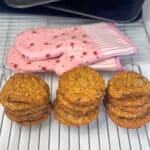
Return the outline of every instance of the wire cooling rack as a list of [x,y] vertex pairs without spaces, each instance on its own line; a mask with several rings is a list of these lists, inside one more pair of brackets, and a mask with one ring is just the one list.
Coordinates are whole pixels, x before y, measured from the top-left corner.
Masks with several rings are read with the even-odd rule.
[[[78,127],[70,126],[72,127],[65,126],[54,120],[53,115],[51,115],[45,122],[40,125],[29,127],[21,126],[11,121],[5,116],[3,107],[0,105],[0,150],[150,150],[150,124],[146,124],[146,125],[138,129],[128,129],[120,127],[113,123],[109,117],[106,113],[104,108],[105,107],[101,106],[101,111],[99,117],[94,121],[88,125]],[[1,66],[0,71],[0,86],[2,87],[6,80],[11,76],[12,72],[7,69],[3,68],[3,66],[5,63],[5,59],[6,53],[8,49],[12,44],[16,35],[20,32],[28,28],[46,25],[53,26],[57,26],[77,24],[88,23],[92,21],[88,20],[84,20],[67,18],[58,18],[45,16],[41,16],[11,15],[4,15],[0,14],[0,62]],[[134,70],[143,74],[150,78],[150,40],[149,35],[143,21],[141,20],[137,23],[122,25],[124,24],[119,24],[118,27],[131,38],[138,48],[138,53],[134,55],[124,56],[121,59],[123,63],[129,65],[125,65],[131,70]],[[42,74],[43,79],[48,83],[51,89],[51,99],[54,100],[55,98],[55,94],[58,82],[58,77],[53,74],[47,73]],[[113,72],[101,72],[104,77],[106,81],[112,76]]]

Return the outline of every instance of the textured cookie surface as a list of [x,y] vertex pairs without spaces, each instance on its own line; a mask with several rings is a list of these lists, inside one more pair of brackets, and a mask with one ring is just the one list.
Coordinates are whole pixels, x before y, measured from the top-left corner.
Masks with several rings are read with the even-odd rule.
[[123,71],[118,73],[117,73],[109,80],[108,85],[108,94],[111,98],[118,99],[124,98],[127,97],[131,97],[142,96],[149,95],[150,93],[150,83],[147,78],[140,74],[132,71]]
[[22,103],[14,102],[10,102],[9,99],[11,98],[7,99],[9,98],[6,99],[5,95],[2,95],[5,93],[2,93],[0,97],[1,97],[1,101],[0,101],[3,106],[7,109],[11,110],[12,111],[22,111],[28,109],[32,109],[32,108],[37,106],[35,105],[30,105],[29,103],[25,103],[21,102]]
[[5,112],[6,115],[10,117],[8,118],[10,118],[15,121],[18,122],[26,121],[30,121],[35,120],[41,117],[47,110],[46,108],[45,110],[41,110],[35,113],[30,114],[22,116],[18,116],[13,113],[6,111]]
[[93,111],[96,111],[94,110],[99,109],[99,107],[98,106],[94,108],[93,109],[93,110],[86,111],[82,111],[82,108],[81,108],[77,111],[74,110],[60,104],[59,101],[56,100],[54,103],[55,109],[58,109],[56,108],[61,109],[67,113],[72,114],[74,116],[78,117],[82,116],[87,115]]
[[22,125],[31,125],[38,124],[45,120],[49,116],[52,109],[52,107],[51,103],[49,99],[50,94],[48,85],[38,76],[30,73],[18,73],[9,78],[5,85],[4,86],[0,94],[0,100],[1,104],[5,107],[5,113],[9,119],[18,123]]
[[27,73],[22,74],[20,73],[13,75],[6,83],[3,88],[0,95],[0,100],[1,98],[3,102],[8,101],[16,103],[21,103],[19,104],[26,105],[28,104],[33,105],[40,105],[47,103],[49,100],[49,88],[47,84],[39,77],[33,74]]
[[114,114],[119,117],[130,118],[135,118],[143,116],[145,114],[146,114],[147,111],[143,112],[139,111],[141,112],[135,112],[137,113],[126,111],[125,111],[121,109],[116,106],[115,106],[112,104],[105,102],[105,106],[107,110],[108,111],[112,112]]
[[57,92],[57,101],[56,99],[57,103],[57,104],[62,105],[64,107],[66,107],[74,111],[79,111],[84,113],[88,111],[91,111],[97,107],[98,107],[100,102],[99,101],[89,105],[79,105],[70,103],[68,100],[63,97],[63,95],[61,95],[61,94]]
[[112,120],[113,121],[120,126],[127,128],[138,128],[149,122],[150,122],[150,112],[149,112],[144,116],[140,118],[130,119],[129,119],[118,117],[112,113],[108,111],[108,113],[110,117]]
[[99,109],[97,109],[86,115],[82,116],[78,117],[80,116],[75,116],[71,114],[67,113],[61,109],[60,108],[56,108],[54,114],[56,112],[58,114],[63,118],[65,118],[65,120],[73,125],[81,125],[90,123],[92,121],[97,118],[99,113]]
[[[147,111],[150,107],[150,99],[146,99],[149,100],[149,103],[148,101],[141,105],[137,106],[130,105],[132,106],[128,105],[128,106],[119,105],[112,100],[108,99],[110,100],[107,100],[107,104],[108,103],[114,107],[118,108],[118,109],[126,112],[137,113],[143,113]],[[138,100],[140,100],[139,98]],[[136,101],[135,102],[136,104]]]
[[147,96],[141,96],[143,97],[139,96],[141,97],[137,96],[139,97],[135,97],[120,99],[113,99],[109,97],[106,98],[110,100],[109,101],[119,106],[126,107],[126,106],[129,107],[135,107],[142,106],[150,102],[150,96],[148,95],[149,96],[145,95]]
[[36,125],[41,123],[48,118],[51,112],[51,109],[48,109],[46,112],[37,118],[32,120],[21,121],[13,120],[15,118],[10,118],[12,117],[6,114],[9,119],[18,123],[25,126],[29,126]]
[[94,70],[88,67],[82,66],[81,66],[64,73],[60,78],[59,83],[59,89],[64,96],[64,97],[68,99],[71,103],[81,105],[86,105],[91,104],[98,101],[103,97],[105,89],[105,85],[104,80],[100,74]]
[[50,103],[45,104],[47,105],[40,106],[42,105],[34,107],[29,109],[21,110],[14,111],[13,109],[13,111],[9,109],[6,109],[5,107],[5,111],[10,112],[10,113],[15,115],[16,117],[29,115],[37,113],[40,111],[43,111],[44,113],[44,110],[48,110],[47,109],[52,107]]
[[73,124],[67,121],[60,115],[55,111],[54,116],[55,119],[61,123],[68,126],[74,125]]

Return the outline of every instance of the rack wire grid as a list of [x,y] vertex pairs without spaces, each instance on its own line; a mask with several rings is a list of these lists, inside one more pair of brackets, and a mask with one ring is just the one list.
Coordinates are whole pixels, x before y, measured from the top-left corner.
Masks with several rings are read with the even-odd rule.
[[[146,125],[140,128],[136,129],[128,129],[120,127],[113,123],[105,111],[104,107],[101,105],[101,111],[99,117],[94,121],[88,125],[80,126],[76,127],[72,126],[65,126],[61,124],[54,119],[52,115],[44,122],[40,125],[28,127],[21,126],[11,121],[5,116],[3,107],[0,105],[0,150],[150,150],[150,124],[146,124]],[[1,88],[12,73],[12,72],[2,67],[5,63],[5,58],[8,48],[11,47],[15,37],[18,33],[26,29],[44,25],[53,26],[62,26],[87,23],[91,23],[90,20],[77,19],[69,18],[61,18],[49,16],[40,16],[18,15],[12,15],[0,14],[0,62],[1,66],[0,73],[0,84]],[[121,57],[122,63],[129,63],[128,67],[131,69],[141,73],[150,78],[150,37],[143,20],[138,21],[138,22],[130,24],[118,24],[118,27],[126,34],[130,37],[137,46],[138,50],[137,54],[126,56]],[[58,82],[58,78],[56,75],[48,73],[42,74],[44,79],[49,85],[51,89],[51,99],[54,100],[57,86]],[[106,81],[112,76],[113,72],[101,72],[104,77]]]

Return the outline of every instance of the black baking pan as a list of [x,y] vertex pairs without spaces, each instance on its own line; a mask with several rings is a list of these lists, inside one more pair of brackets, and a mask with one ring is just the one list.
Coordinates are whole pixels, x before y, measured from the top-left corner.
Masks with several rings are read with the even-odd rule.
[[85,17],[74,14],[69,14],[69,13],[56,10],[47,8],[45,5],[41,5],[33,7],[26,8],[22,9],[24,8],[19,9],[21,8],[17,9],[19,8],[10,7],[2,0],[2,1],[0,0],[0,13],[6,13],[10,14],[8,13],[14,14],[12,13],[17,14],[22,14],[37,15],[43,15],[58,16],[66,17],[79,18],[85,18]]
[[142,7],[144,2],[144,0],[81,0],[64,0],[66,1],[61,1],[56,3],[48,4],[47,7],[61,11],[72,13],[85,16],[88,17],[100,20],[110,21],[117,22],[131,22],[136,20],[140,15],[142,11]]
[[126,23],[135,21],[140,18],[140,17],[142,13],[142,8],[144,1],[145,0],[55,0],[57,1],[50,0],[48,3],[48,0],[46,1],[36,0],[4,0],[7,5],[12,7],[14,8],[18,8],[23,9],[32,7],[31,9],[35,8],[32,6],[42,5],[37,7],[41,7],[41,11],[43,9],[51,12],[55,10],[56,12],[60,12],[60,16],[61,14],[67,13],[64,15],[69,16],[75,14],[79,16],[82,16],[94,19],[107,21],[123,23]]
[[15,8],[27,8],[31,7],[45,4],[50,3],[48,4],[55,2],[60,1],[62,0],[4,0],[5,3],[9,6]]

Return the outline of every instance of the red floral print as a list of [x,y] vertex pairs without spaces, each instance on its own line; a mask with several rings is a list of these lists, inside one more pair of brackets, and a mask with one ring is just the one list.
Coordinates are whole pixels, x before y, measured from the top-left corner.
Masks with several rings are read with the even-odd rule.
[[98,55],[97,51],[93,51],[94,56],[95,55]]

